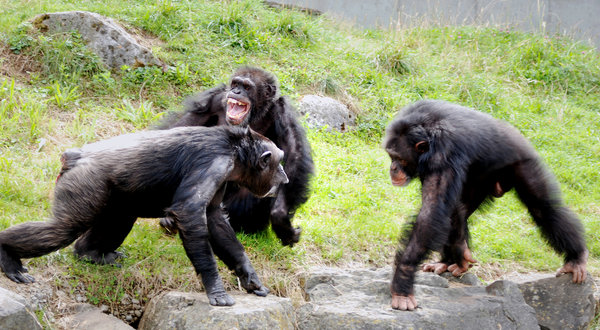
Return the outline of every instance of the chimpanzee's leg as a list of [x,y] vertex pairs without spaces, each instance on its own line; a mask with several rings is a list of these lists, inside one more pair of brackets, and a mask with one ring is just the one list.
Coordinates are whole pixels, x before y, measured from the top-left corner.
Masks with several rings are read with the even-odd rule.
[[131,230],[137,217],[123,215],[113,208],[109,208],[98,217],[94,222],[93,226],[82,236],[77,241],[74,247],[74,251],[77,256],[85,260],[100,264],[115,264],[117,258],[121,257],[124,255],[116,250],[123,242]]
[[299,227],[293,228],[291,220],[294,215],[290,210],[290,207],[286,200],[286,193],[294,193],[281,188],[280,189],[273,203],[270,216],[272,228],[281,241],[284,246],[288,245],[292,246],[299,241],[302,230]]
[[10,279],[16,282],[28,283],[34,281],[32,276],[25,274],[27,271],[22,265],[20,258],[29,258],[41,256],[67,246],[92,226],[99,212],[103,207],[106,195],[106,187],[105,182],[91,178],[80,168],[75,168],[68,171],[60,178],[55,189],[54,205],[53,210],[54,218],[46,222],[28,222],[17,225],[0,232],[0,267]]
[[568,272],[573,273],[573,282],[579,283],[584,281],[586,277],[586,267],[588,253],[583,236],[583,227],[576,215],[563,205],[557,182],[538,160],[531,160],[515,165],[515,188],[521,200],[527,207],[536,224],[541,228],[541,232],[555,251],[564,255],[565,265],[559,270],[559,274]]
[[471,263],[477,262],[472,257],[471,252],[468,247],[468,243],[469,233],[467,219],[483,202],[487,196],[487,192],[475,185],[466,184],[463,191],[462,200],[454,211],[451,217],[451,228],[447,243],[444,246],[442,252],[442,258],[439,262],[424,264],[423,271],[439,274],[448,270],[455,276],[459,276],[465,273],[472,266]]

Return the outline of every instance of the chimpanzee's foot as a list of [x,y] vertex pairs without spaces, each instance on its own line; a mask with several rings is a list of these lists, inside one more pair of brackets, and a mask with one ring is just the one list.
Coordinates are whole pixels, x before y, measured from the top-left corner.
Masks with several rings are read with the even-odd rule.
[[443,262],[431,263],[423,265],[422,270],[426,272],[433,272],[438,275],[446,271],[451,272],[453,276],[457,277],[462,275],[468,271],[473,265],[472,264],[477,262],[472,256],[471,252],[468,248],[465,241],[463,249],[463,258],[459,262],[451,264]]
[[249,293],[253,293],[259,296],[267,296],[270,290],[263,285],[259,279],[258,276],[253,268],[250,264],[245,264],[236,268],[235,272],[239,279],[242,286]]
[[178,228],[173,218],[168,217],[164,217],[159,220],[159,223],[164,232],[169,235],[176,235],[178,232]]
[[449,265],[446,263],[441,262],[438,262],[434,263],[428,263],[423,265],[422,270],[425,272],[433,272],[438,275],[446,271],[447,270]]
[[115,261],[120,258],[124,258],[126,256],[122,252],[116,251],[102,253],[96,250],[78,251],[76,249],[75,253],[80,259],[88,261],[96,264],[109,265],[114,265],[119,267],[122,266]]
[[570,261],[564,264],[564,266],[560,268],[557,272],[556,277],[566,273],[572,273],[573,277],[572,279],[573,283],[581,283],[585,280],[587,276],[586,265],[589,252],[585,251],[581,257],[577,260]]
[[7,277],[11,280],[17,283],[31,283],[35,282],[34,276],[27,274],[28,270],[22,266],[21,260],[12,256],[7,253],[4,249],[0,248],[0,267]]
[[399,295],[392,293],[392,300],[391,304],[393,309],[402,310],[407,310],[411,311],[416,309],[418,306],[418,304],[415,298],[414,294],[404,295]]

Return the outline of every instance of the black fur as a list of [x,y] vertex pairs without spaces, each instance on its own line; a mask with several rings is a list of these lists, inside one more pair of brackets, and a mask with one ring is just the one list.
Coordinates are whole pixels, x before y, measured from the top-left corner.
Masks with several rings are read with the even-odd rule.
[[[221,85],[191,97],[185,103],[186,108],[184,112],[169,116],[161,127],[166,128],[181,126],[200,126],[231,125],[249,126],[254,130],[270,139],[285,152],[284,161],[284,168],[290,180],[289,184],[282,186],[275,198],[257,199],[244,188],[234,185],[229,185],[225,194],[224,203],[230,217],[230,222],[235,231],[255,232],[265,229],[270,221],[273,229],[284,245],[292,245],[299,240],[301,229],[292,227],[291,221],[297,208],[309,199],[309,182],[314,170],[310,147],[303,128],[297,120],[297,113],[286,98],[279,95],[276,78],[270,73],[258,68],[250,67],[242,67],[234,73],[228,86]],[[250,104],[249,111],[243,119],[234,119],[227,115],[228,109],[226,101],[230,98]],[[161,225],[171,231],[171,225],[169,219],[161,219]]]
[[170,130],[144,132],[124,135],[66,151],[62,157],[63,167],[56,185],[52,219],[46,222],[30,222],[17,225],[0,232],[0,267],[12,281],[27,283],[34,280],[22,266],[20,258],[38,257],[67,246],[79,237],[73,249],[79,257],[101,264],[112,263],[122,254],[115,251],[123,242],[138,217],[160,217],[168,214],[178,228],[186,252],[196,271],[201,277],[212,305],[231,305],[235,302],[224,290],[212,252],[221,258],[229,268],[235,271],[248,291],[264,296],[269,292],[259,280],[234,232],[228,223],[221,204],[227,181],[232,181],[259,195],[272,194],[279,185],[288,182],[280,163],[284,153],[270,141],[248,129],[221,126],[212,128],[198,127],[177,128]]
[[407,184],[411,178],[418,177],[422,183],[422,207],[410,231],[404,250],[399,250],[395,260],[395,273],[392,283],[392,294],[406,296],[413,293],[414,274],[420,262],[433,250],[442,252],[442,263],[464,265],[468,238],[467,218],[483,203],[501,195],[514,188],[550,245],[559,253],[564,255],[565,263],[585,268],[587,253],[581,223],[573,213],[563,206],[558,185],[528,141],[513,127],[486,114],[445,102],[428,100],[418,102],[403,109],[389,125],[387,129],[384,145],[392,160],[390,175],[397,186]]

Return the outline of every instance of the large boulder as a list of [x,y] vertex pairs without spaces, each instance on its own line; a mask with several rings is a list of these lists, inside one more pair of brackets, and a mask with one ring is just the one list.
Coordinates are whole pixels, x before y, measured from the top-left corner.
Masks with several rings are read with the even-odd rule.
[[391,310],[390,303],[390,292],[391,268],[381,270],[368,270],[350,271],[335,269],[320,269],[309,274],[305,280],[305,294],[310,302],[297,309],[298,328],[303,329],[476,329],[537,329],[538,325],[533,308],[526,304],[516,284],[508,281],[499,281],[487,286],[469,286],[429,273],[418,273],[415,288],[416,298],[421,306],[414,312]]
[[230,307],[217,307],[209,305],[208,299],[205,293],[167,292],[151,299],[146,308],[138,329],[143,330],[178,329],[194,330],[201,329],[294,329],[295,319],[295,313],[290,299],[277,297],[273,295],[262,297],[250,294],[232,294],[237,304]]
[[162,63],[154,57],[149,49],[141,45],[122,27],[111,19],[92,12],[78,11],[71,11],[69,12],[61,12],[40,14],[33,19],[34,26],[43,31],[54,33],[62,32],[77,31],[86,43],[102,60],[107,66],[113,69],[118,69],[125,65],[133,67],[152,65],[157,65],[162,66]]
[[355,125],[355,120],[353,115],[345,105],[331,98],[314,95],[306,95],[300,100],[299,109],[300,114],[306,116],[306,121],[309,127],[314,128],[324,128],[330,131],[335,130],[342,132],[347,131],[350,127]]
[[133,330],[134,328],[114,316],[103,313],[100,309],[88,304],[79,304],[71,307],[71,313],[58,321],[61,328],[75,330],[93,330],[97,329],[116,330]]
[[29,329],[42,329],[34,313],[32,308],[23,297],[13,292],[0,287],[0,329],[12,330]]
[[551,276],[540,280],[521,283],[519,287],[523,294],[525,301],[535,309],[537,318],[541,327],[545,329],[588,329],[594,317],[597,302],[594,296],[594,281],[589,276],[583,284],[573,284],[571,275],[563,275],[559,277]]

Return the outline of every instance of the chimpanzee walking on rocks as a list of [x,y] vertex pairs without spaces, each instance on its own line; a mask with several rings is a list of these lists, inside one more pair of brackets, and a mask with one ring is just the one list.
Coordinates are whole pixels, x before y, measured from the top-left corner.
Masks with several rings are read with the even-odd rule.
[[422,182],[422,206],[410,233],[403,251],[398,251],[395,261],[395,271],[391,287],[393,308],[403,310],[414,310],[417,306],[413,290],[414,277],[418,266],[426,257],[430,251],[442,251],[442,260],[438,263],[425,265],[424,270],[439,273],[449,269],[456,277],[467,271],[473,261],[468,245],[468,230],[467,219],[481,204],[514,188],[548,242],[556,252],[563,255],[565,263],[558,273],[572,273],[574,282],[579,283],[585,280],[588,253],[583,236],[582,225],[576,216],[562,204],[558,185],[528,141],[513,127],[486,114],[445,102],[428,100],[418,102],[403,109],[388,126],[383,144],[391,159],[390,175],[393,185],[404,186],[417,176]]

